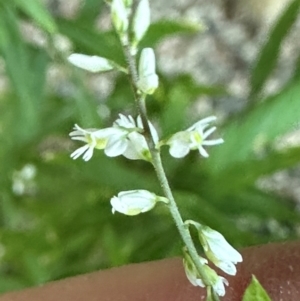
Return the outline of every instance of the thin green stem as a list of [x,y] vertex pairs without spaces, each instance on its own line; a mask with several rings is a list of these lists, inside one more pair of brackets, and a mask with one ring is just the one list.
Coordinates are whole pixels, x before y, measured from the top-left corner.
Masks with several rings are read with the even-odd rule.
[[200,276],[205,284],[210,284],[209,278],[204,269],[202,264],[200,263],[199,256],[192,239],[189,230],[185,225],[182,218],[172,192],[163,166],[159,149],[157,149],[155,142],[151,134],[145,102],[146,95],[139,92],[137,88],[138,74],[136,66],[136,61],[135,57],[130,52],[130,46],[123,46],[124,52],[128,65],[129,73],[129,77],[132,85],[135,98],[139,113],[141,117],[144,129],[144,135],[148,145],[152,158],[152,163],[154,167],[157,177],[165,196],[169,201],[169,206],[170,212],[181,236],[194,263]]

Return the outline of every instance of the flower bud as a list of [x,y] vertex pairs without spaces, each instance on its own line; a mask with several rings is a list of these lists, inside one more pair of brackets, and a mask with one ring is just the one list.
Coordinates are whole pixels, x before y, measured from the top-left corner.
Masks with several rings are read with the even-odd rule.
[[[183,263],[186,275],[188,279],[194,287],[195,286],[205,287],[205,285],[200,277],[200,276],[195,265],[186,248],[183,249],[184,254]],[[206,259],[199,256],[199,261],[203,266],[209,262]]]
[[117,197],[115,195],[111,200],[112,210],[113,214],[116,210],[117,211],[126,215],[132,216],[149,211],[153,208],[158,201],[161,201],[167,203],[168,201],[166,198],[158,196],[146,190],[132,190],[130,191],[120,192]]
[[146,94],[151,94],[157,89],[158,85],[158,77],[155,71],[155,56],[154,52],[152,48],[146,48],[142,50],[142,51],[139,63],[139,79],[137,83],[137,86],[140,91]]
[[133,35],[133,40],[132,42],[134,47],[138,46],[137,45],[141,40],[147,31],[149,27],[150,23],[150,12],[149,1],[147,0],[141,0],[138,5],[134,16],[133,23],[133,29],[132,27]]
[[190,225],[194,225],[198,231],[199,238],[202,245],[205,253],[208,259],[212,262],[218,267],[226,273],[230,275],[236,275],[236,269],[235,264],[243,261],[241,254],[230,245],[226,240],[222,234],[212,229],[207,226],[202,225],[193,221],[186,221],[185,224]]
[[206,287],[211,287],[214,293],[215,293],[220,296],[224,296],[225,294],[225,288],[224,284],[228,286],[228,281],[223,277],[219,276],[214,270],[207,265],[207,261],[206,259],[199,256],[198,259],[204,270],[207,277],[207,283],[204,283],[190,255],[186,249],[185,247],[184,250],[184,256],[183,263],[187,278],[191,283],[191,284],[195,286]]
[[102,57],[96,56],[91,56],[83,54],[73,53],[75,54],[71,54],[68,58],[68,61],[75,66],[91,72],[101,72],[108,71],[114,69],[114,66],[112,62]]
[[126,32],[128,28],[129,21],[128,20],[127,10],[125,4],[123,0],[113,0],[111,6],[111,16],[113,24],[115,28],[119,35],[124,35]]

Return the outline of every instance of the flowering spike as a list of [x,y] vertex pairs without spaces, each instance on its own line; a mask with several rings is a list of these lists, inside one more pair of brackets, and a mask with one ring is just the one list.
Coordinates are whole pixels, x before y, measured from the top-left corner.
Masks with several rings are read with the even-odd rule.
[[143,93],[148,94],[153,94],[156,89],[157,89],[158,85],[158,77],[155,71],[155,56],[154,52],[152,48],[146,48],[142,50],[140,59],[139,64],[139,79],[137,83],[137,86],[139,90]]

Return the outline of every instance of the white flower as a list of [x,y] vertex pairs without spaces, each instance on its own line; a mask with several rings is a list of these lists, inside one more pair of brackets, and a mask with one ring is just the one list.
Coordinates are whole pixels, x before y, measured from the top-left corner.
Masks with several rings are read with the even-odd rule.
[[211,261],[218,267],[226,273],[230,275],[236,275],[236,264],[243,261],[241,254],[230,245],[226,240],[223,235],[207,226],[202,225],[193,221],[186,221],[185,223],[188,225],[194,225],[198,231],[199,237],[205,253],[208,259]]
[[[127,117],[123,116],[125,115],[119,114],[120,118],[115,121],[114,125],[123,128],[136,128],[136,131],[132,131],[127,135],[128,144],[126,150],[121,154],[129,159],[133,160],[137,160],[141,159],[142,160],[151,161],[151,156],[145,137],[139,132],[143,132],[143,126],[140,115],[137,119],[136,123],[131,116]],[[159,141],[158,135],[154,127],[150,121],[149,125],[154,142],[158,145],[158,139]]]
[[127,10],[125,4],[123,0],[113,0],[111,4],[111,16],[113,24],[117,32],[122,35],[127,31],[129,23],[128,19]]
[[133,43],[136,45],[140,42],[143,37],[148,29],[150,24],[150,12],[149,1],[147,0],[141,0],[138,5],[134,16],[133,23],[133,29],[132,27],[133,35]]
[[86,144],[73,152],[71,155],[71,158],[76,159],[83,154],[83,159],[86,161],[90,160],[93,154],[93,149],[104,149],[105,154],[110,157],[120,156],[126,149],[128,145],[128,141],[127,137],[130,131],[122,128],[112,127],[98,130],[94,129],[89,129],[85,130],[81,128],[77,125],[74,126],[75,131],[71,132],[70,135],[73,140],[79,140],[85,142]]
[[[123,155],[129,159],[135,160],[139,159],[151,161],[151,155],[145,138],[141,133],[143,129],[142,123],[140,117],[137,118],[137,122],[130,116],[127,117],[121,114],[120,114],[118,119],[114,123],[112,127],[101,129],[89,129],[85,130],[76,125],[75,124],[74,131],[69,134],[73,140],[79,140],[84,142],[87,144],[74,151],[71,155],[72,159],[76,159],[83,154],[83,159],[86,161],[90,160],[93,154],[94,149],[104,149],[105,154],[110,157],[115,157],[121,155]],[[156,130],[150,122],[149,125],[155,143],[158,143],[158,136]]]
[[210,122],[216,120],[216,117],[212,116],[199,121],[189,128],[187,130],[176,133],[165,143],[171,146],[170,147],[169,151],[172,156],[176,158],[181,158],[187,155],[191,151],[189,150],[194,150],[198,149],[199,153],[204,157],[208,157],[209,156],[203,146],[215,145],[223,143],[224,141],[223,139],[207,140],[205,139],[209,136],[216,130],[216,127],[213,127],[205,131],[208,126]]
[[183,263],[185,270],[186,275],[188,279],[191,283],[192,285],[197,286],[204,287],[211,286],[215,293],[220,296],[224,296],[225,294],[225,288],[224,284],[228,286],[228,282],[224,277],[217,275],[217,273],[207,265],[207,260],[199,256],[198,259],[204,270],[208,279],[208,283],[204,283],[194,263],[187,250],[184,250],[184,256]]
[[155,56],[154,52],[152,48],[146,48],[142,50],[140,59],[139,64],[139,79],[137,83],[137,86],[139,90],[146,94],[153,94],[154,92],[157,88],[159,83],[158,81],[158,77],[155,71]]
[[230,275],[236,275],[236,269],[235,265],[243,260],[241,254],[230,245],[226,240],[223,235],[216,231],[208,227],[202,226],[200,232],[199,230],[199,235],[202,237],[203,247],[207,257],[210,260],[218,267],[226,273]]
[[114,214],[116,210],[117,211],[126,215],[132,216],[135,215],[146,212],[152,209],[159,200],[163,202],[168,203],[167,199],[163,197],[160,197],[146,190],[132,190],[128,191],[120,192],[117,197],[115,196],[111,199],[112,211]]
[[92,72],[101,72],[108,71],[114,69],[114,63],[109,60],[105,58],[97,56],[91,56],[83,54],[73,53],[68,57],[68,61],[74,65],[85,70]]
[[75,123],[74,130],[69,134],[71,137],[71,139],[76,140],[82,141],[86,143],[87,144],[83,146],[74,151],[71,155],[71,158],[76,159],[82,155],[83,155],[83,159],[86,161],[90,160],[93,154],[94,148],[103,149],[107,143],[107,139],[99,139],[99,137],[97,137],[97,131],[99,130],[93,129],[83,129],[76,124]]

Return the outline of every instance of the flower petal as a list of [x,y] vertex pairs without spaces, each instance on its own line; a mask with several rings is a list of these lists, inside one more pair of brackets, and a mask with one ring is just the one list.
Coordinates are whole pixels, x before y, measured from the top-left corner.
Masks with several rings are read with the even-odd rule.
[[183,143],[180,141],[174,141],[171,145],[169,151],[170,155],[176,158],[182,158],[186,156],[189,153],[190,149],[188,144]]
[[202,145],[207,145],[209,146],[216,145],[224,143],[224,140],[222,138],[218,138],[220,139],[210,140],[203,141]]
[[89,161],[93,155],[93,152],[94,148],[90,146],[83,156],[83,160],[85,161]]
[[199,153],[204,157],[206,158],[210,156],[209,155],[204,148],[200,145],[201,146],[198,146]]
[[130,129],[132,128],[136,128],[136,124],[134,120],[131,115],[127,116],[123,115],[124,114],[119,114],[119,118],[114,122],[114,126],[118,127],[122,127]]
[[122,137],[115,135],[116,136],[111,136],[108,141],[104,151],[107,156],[111,157],[115,157],[120,155],[123,154],[126,149],[128,144],[128,139],[127,141],[126,137]]
[[217,119],[216,116],[208,116],[210,117],[205,117],[207,118],[202,119],[194,124],[189,128],[186,130],[194,130],[198,128],[202,128],[203,130],[203,126],[207,126],[207,124],[211,122],[216,120]]
[[71,158],[75,160],[76,159],[86,152],[89,148],[89,145],[85,145],[75,150],[70,156]]
[[149,161],[151,161],[151,156],[145,139],[144,136],[136,132],[131,132],[128,136],[128,143],[127,148],[123,154],[126,158],[133,160],[137,160],[139,159]]
[[235,264],[230,261],[220,261],[218,264],[217,261],[215,265],[225,272],[226,273],[233,276],[236,275],[236,271],[237,272]]
[[219,276],[218,279],[218,280],[213,286],[213,288],[217,295],[221,296],[221,297],[225,295],[225,288],[224,284],[228,286],[229,284],[227,280],[223,277]]
[[241,254],[230,245],[226,240],[222,234],[212,229],[207,227],[203,227],[201,230],[207,241],[209,245],[209,247],[219,261],[227,261],[229,260],[233,262],[233,263],[242,262],[242,258]]
[[208,130],[204,132],[202,136],[203,140],[205,139],[213,133],[216,129],[216,127],[213,127]]

